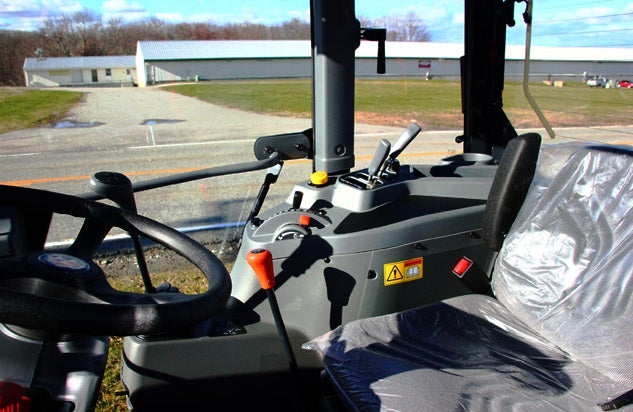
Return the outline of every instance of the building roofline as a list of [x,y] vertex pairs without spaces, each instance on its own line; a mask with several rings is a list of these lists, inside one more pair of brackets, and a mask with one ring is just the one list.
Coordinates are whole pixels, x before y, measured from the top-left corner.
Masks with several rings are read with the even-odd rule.
[[[268,59],[311,58],[311,43],[307,40],[209,40],[207,41],[139,41],[137,47],[137,55],[147,61],[190,60],[255,59],[259,58]],[[531,60],[556,61],[588,61],[633,62],[633,48],[564,47],[534,46],[531,49]],[[386,42],[386,57],[392,59],[416,59],[420,58],[437,59],[459,59],[464,53],[464,45],[459,43],[411,42]],[[357,58],[375,58],[377,54],[377,42],[362,42],[356,53]],[[506,60],[524,60],[525,47],[521,45],[507,45],[506,50]]]

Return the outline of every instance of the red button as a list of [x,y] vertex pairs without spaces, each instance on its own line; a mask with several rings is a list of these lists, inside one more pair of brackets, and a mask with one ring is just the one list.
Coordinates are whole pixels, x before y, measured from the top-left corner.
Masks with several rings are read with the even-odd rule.
[[453,269],[452,272],[457,276],[461,278],[464,276],[464,275],[473,264],[473,261],[465,257],[462,257],[457,263]]

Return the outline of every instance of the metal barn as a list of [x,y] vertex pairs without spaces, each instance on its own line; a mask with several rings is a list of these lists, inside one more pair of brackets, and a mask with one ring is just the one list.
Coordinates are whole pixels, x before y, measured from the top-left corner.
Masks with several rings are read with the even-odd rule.
[[[310,59],[311,55],[310,41],[143,41],[138,43],[136,59],[139,82],[139,86],[164,82],[206,80],[309,77],[311,73]],[[583,80],[589,76],[624,77],[633,75],[633,49],[622,48],[544,47],[533,47],[531,51],[531,79]],[[387,42],[386,47],[387,71],[386,76],[410,76],[428,78],[460,78],[460,58],[463,53],[463,45],[454,43],[433,43]],[[373,42],[362,42],[356,53],[356,73],[359,77],[376,75],[377,44]],[[523,46],[508,46],[506,53],[506,75],[509,80],[519,79],[523,76],[525,50]]]

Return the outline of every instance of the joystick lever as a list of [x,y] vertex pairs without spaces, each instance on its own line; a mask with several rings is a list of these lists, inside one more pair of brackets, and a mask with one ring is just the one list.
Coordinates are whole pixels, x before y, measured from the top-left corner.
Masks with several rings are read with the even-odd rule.
[[296,358],[292,349],[290,342],[274,292],[275,280],[273,265],[272,254],[266,249],[253,249],[247,253],[246,260],[255,273],[263,290],[265,291],[269,302],[278,333],[285,351],[291,372],[295,378],[298,386],[300,387]]
[[401,154],[404,150],[414,139],[422,130],[420,126],[416,122],[412,122],[399,137],[395,144],[394,144],[389,156],[390,159],[394,159]]
[[392,147],[390,152],[386,159],[383,163],[379,172],[379,175],[386,171],[388,172],[392,170],[397,158],[404,150],[415,138],[422,130],[420,126],[417,123],[413,122],[407,128],[399,137],[398,139]]
[[390,142],[386,139],[382,139],[379,144],[376,151],[374,156],[369,165],[368,170],[368,180],[367,184],[368,188],[373,188],[375,179],[380,177],[379,173],[386,159],[390,152],[391,146]]

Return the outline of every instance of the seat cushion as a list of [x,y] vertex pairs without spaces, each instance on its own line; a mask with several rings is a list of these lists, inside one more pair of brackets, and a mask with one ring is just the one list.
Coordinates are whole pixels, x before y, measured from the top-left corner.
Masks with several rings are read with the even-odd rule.
[[468,295],[454,298],[405,312],[351,322],[307,344],[304,348],[318,350],[323,358],[324,367],[339,389],[350,408],[361,411],[383,410],[414,411],[496,410],[563,411],[599,410],[597,403],[604,400],[603,393],[614,384],[606,377],[582,363],[575,361],[566,353],[542,338],[519,321],[495,299],[479,295]]

